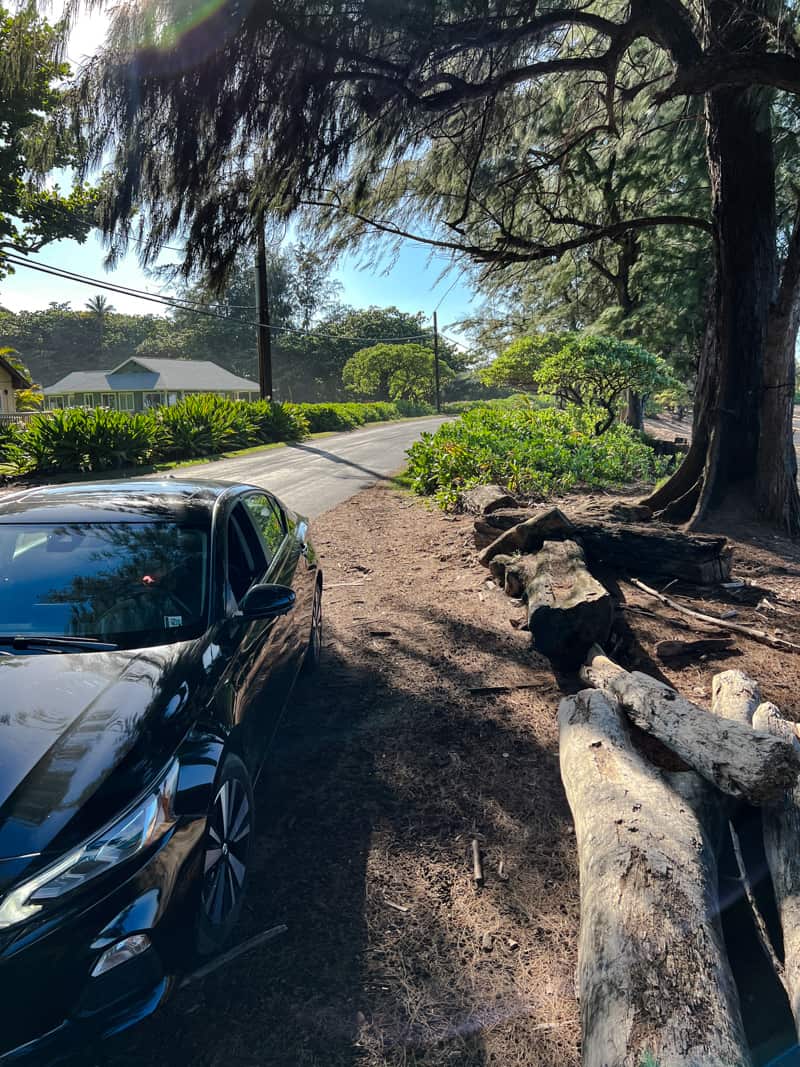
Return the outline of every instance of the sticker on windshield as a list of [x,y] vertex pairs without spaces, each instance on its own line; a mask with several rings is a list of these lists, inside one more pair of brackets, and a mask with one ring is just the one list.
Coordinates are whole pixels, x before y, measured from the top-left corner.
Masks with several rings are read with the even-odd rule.
[[182,616],[164,616],[164,622],[165,628],[177,628],[183,626],[183,620]]

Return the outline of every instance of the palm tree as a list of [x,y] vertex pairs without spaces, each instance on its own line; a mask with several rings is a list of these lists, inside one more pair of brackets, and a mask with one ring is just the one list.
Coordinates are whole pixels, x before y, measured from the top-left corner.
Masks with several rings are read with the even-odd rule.
[[85,305],[86,309],[99,319],[104,320],[107,315],[115,311],[115,308],[104,295],[99,294],[87,300]]

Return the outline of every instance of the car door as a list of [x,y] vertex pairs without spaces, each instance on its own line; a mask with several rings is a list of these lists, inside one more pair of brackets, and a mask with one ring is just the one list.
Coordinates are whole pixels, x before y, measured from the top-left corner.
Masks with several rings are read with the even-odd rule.
[[244,499],[239,499],[228,517],[226,532],[225,576],[226,617],[224,627],[229,660],[225,682],[234,704],[234,720],[242,736],[245,759],[252,771],[258,768],[277,724],[291,686],[290,667],[287,661],[291,642],[288,636],[292,630],[291,615],[269,620],[243,618],[240,606],[248,590],[255,584],[273,580],[273,560],[269,559],[261,538],[250,517],[250,510]]
[[298,536],[297,524],[290,523],[284,510],[271,494],[252,492],[245,497],[244,502],[253,523],[260,537],[264,551],[270,562],[269,581],[293,588],[297,598],[295,609],[286,620],[286,639],[291,642],[285,651],[290,687],[301,664],[306,650],[311,621],[311,602],[313,591],[313,581],[310,577],[305,555],[306,548],[303,538]]

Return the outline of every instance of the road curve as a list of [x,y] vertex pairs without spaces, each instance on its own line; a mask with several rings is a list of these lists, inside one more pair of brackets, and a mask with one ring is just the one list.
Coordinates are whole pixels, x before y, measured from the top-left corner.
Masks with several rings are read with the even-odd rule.
[[431,432],[445,421],[444,417],[430,416],[407,421],[369,426],[258,453],[179,468],[174,473],[175,478],[215,479],[253,484],[269,489],[290,507],[311,518],[333,507],[366,487],[386,478],[404,466],[406,449],[425,431]]

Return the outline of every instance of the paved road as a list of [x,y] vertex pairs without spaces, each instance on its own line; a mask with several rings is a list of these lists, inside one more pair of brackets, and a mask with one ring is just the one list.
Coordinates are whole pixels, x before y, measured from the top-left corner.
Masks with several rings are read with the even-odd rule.
[[406,449],[425,431],[432,431],[446,420],[437,415],[408,421],[370,426],[250,455],[179,468],[175,472],[175,478],[190,477],[244,482],[267,488],[278,496],[290,507],[310,517],[329,509],[370,485],[396,472],[404,465]]

